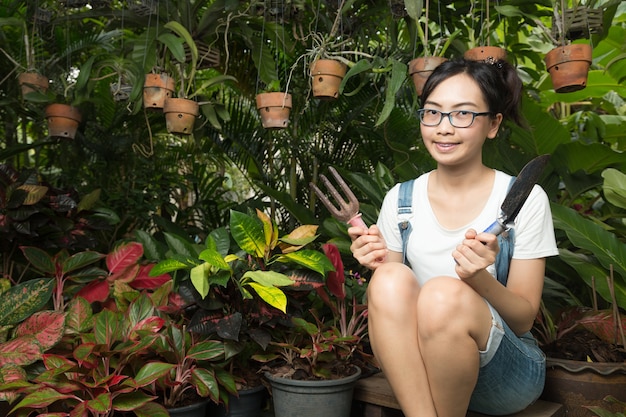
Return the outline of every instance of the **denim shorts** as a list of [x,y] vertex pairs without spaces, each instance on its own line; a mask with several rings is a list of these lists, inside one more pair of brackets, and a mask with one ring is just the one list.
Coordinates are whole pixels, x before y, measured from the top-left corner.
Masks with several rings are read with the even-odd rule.
[[492,315],[492,326],[487,346],[485,351],[480,351],[480,369],[477,383],[470,401],[469,410],[490,415],[504,415],[516,413],[526,408],[538,399],[544,389],[546,367],[544,354],[538,346],[536,341],[530,332],[518,337],[508,326],[493,307],[489,305]]

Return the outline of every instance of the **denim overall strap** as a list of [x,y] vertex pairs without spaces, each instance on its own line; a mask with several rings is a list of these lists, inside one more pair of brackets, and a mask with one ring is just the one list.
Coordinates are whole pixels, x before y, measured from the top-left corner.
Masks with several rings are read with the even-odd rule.
[[403,263],[409,266],[410,265],[407,259],[407,252],[408,240],[412,230],[410,219],[412,216],[412,198],[414,179],[401,183],[400,185],[398,197],[398,226],[402,240],[402,255]]

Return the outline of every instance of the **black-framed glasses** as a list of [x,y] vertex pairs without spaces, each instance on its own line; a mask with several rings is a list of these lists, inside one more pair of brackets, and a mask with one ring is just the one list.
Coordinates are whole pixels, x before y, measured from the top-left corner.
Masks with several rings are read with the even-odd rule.
[[477,116],[483,116],[492,115],[492,112],[476,112],[465,110],[460,110],[449,112],[444,112],[434,109],[419,109],[418,112],[420,120],[423,125],[431,127],[438,126],[446,115],[450,123],[453,127],[460,128],[466,128],[471,126]]

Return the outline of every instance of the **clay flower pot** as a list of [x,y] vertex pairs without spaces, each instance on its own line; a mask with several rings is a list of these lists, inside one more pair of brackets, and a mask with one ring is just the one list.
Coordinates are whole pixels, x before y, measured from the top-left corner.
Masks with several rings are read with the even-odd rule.
[[188,135],[192,133],[195,121],[195,120],[199,114],[199,104],[193,100],[181,98],[168,98],[164,104],[163,110],[166,120],[166,127],[169,133]]
[[413,81],[418,96],[422,94],[423,88],[426,81],[435,68],[448,59],[441,57],[434,57],[430,56],[428,57],[422,57],[414,59],[409,62],[409,74]]
[[73,139],[74,138],[81,120],[81,116],[80,112],[77,108],[64,104],[49,104],[45,110],[45,115],[48,125],[48,132],[50,137],[60,137]]
[[465,52],[464,55],[465,58],[470,60],[479,61],[494,62],[500,60],[506,60],[507,54],[506,50],[503,48],[495,46],[481,46],[472,48]]
[[285,92],[271,92],[267,93],[261,93],[256,96],[256,106],[259,112],[263,127],[267,129],[281,129],[287,127],[289,120],[290,111],[292,107],[292,95]]
[[549,52],[544,59],[548,71],[551,77],[554,89],[558,93],[565,93],[577,91],[585,88],[587,81],[588,71],[592,61],[592,47],[588,44],[572,44],[555,48]]
[[20,84],[23,97],[30,93],[34,92],[38,92],[45,93],[49,86],[49,82],[48,77],[37,73],[31,72],[20,73],[18,77],[19,86]]
[[151,109],[163,109],[165,100],[173,96],[175,85],[175,80],[167,74],[155,74],[151,73],[146,75],[144,84],[143,99],[144,107]]
[[322,99],[336,99],[339,95],[339,87],[347,71],[347,66],[341,62],[329,59],[320,59],[315,61],[311,64],[310,71],[312,79],[312,88],[314,97]]

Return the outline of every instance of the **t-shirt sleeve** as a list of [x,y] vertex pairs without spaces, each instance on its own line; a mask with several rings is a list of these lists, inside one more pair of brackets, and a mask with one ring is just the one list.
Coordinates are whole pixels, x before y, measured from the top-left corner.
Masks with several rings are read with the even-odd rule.
[[549,200],[544,190],[536,184],[521,210],[515,222],[515,248],[513,258],[520,259],[532,259],[558,255]]

